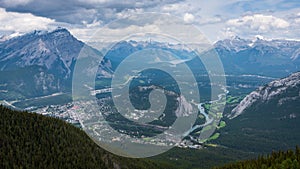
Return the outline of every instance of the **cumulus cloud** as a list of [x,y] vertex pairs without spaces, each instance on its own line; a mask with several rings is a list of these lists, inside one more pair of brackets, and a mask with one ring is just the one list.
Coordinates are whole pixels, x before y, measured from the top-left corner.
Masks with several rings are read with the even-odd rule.
[[245,31],[251,31],[267,32],[271,30],[277,29],[281,29],[289,27],[290,24],[286,20],[269,15],[255,14],[256,15],[251,15],[245,16],[241,18],[228,20],[227,23],[228,26],[239,27],[242,29],[245,29]]
[[192,23],[195,19],[194,15],[190,13],[185,13],[184,18],[183,18],[186,23]]
[[290,20],[279,18],[272,15],[254,14],[252,15],[247,15],[239,18],[233,19],[231,19],[226,22],[226,26],[224,29],[224,34],[226,37],[238,35],[238,36],[247,37],[252,37],[256,35],[263,35],[270,38],[275,38],[273,37],[281,38],[281,35],[286,35],[290,33],[289,30],[291,29],[291,25]]
[[34,30],[40,30],[49,29],[50,26],[51,28],[51,24],[55,23],[55,20],[43,17],[41,17],[35,16],[29,13],[24,13],[8,12],[4,9],[0,7],[0,23],[1,23],[0,27],[0,31],[3,32],[28,32]]
[[[137,0],[135,1],[127,0],[49,0],[0,0],[0,8],[2,8],[0,15],[1,20],[0,31],[0,35],[5,30],[10,30],[15,32],[36,29],[44,29],[49,26],[65,24],[67,28],[73,31],[79,39],[86,39],[86,35],[92,33],[94,29],[101,27],[117,19],[125,18],[129,16],[146,12],[151,12],[166,13],[179,18],[183,23],[192,23],[208,36],[213,41],[224,38],[222,32],[226,35],[238,35],[244,37],[260,34],[265,34],[266,37],[283,35],[296,36],[300,30],[300,15],[297,14],[300,8],[300,3],[296,0],[267,0],[263,1],[249,0],[238,0],[226,1],[212,0],[208,2],[196,0]],[[14,26],[22,24],[16,22],[26,22],[20,18],[35,18],[31,25],[21,26]],[[120,29],[126,32],[136,27],[126,28],[130,24],[126,22],[125,26],[120,24],[110,29]],[[135,26],[144,27],[147,23],[149,28],[151,28],[151,23],[147,17]]]

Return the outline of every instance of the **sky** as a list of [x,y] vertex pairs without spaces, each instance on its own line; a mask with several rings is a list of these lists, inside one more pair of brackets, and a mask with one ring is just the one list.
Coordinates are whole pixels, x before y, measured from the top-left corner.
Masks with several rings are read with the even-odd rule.
[[[189,24],[193,25],[203,33],[209,41],[214,42],[218,40],[239,36],[243,38],[252,39],[256,37],[263,37],[267,39],[291,39],[300,40],[300,0],[212,0],[208,1],[204,0],[139,0],[135,1],[123,0],[124,1],[116,0],[0,0],[0,36],[14,36],[35,30],[52,30],[58,27],[65,27],[77,38],[85,42],[90,40],[90,36],[96,31],[115,21],[132,15],[148,13],[159,13],[171,15],[181,20],[183,24]],[[119,32],[134,32],[134,30],[148,30],[155,29],[156,23],[150,21],[146,16],[141,23],[129,23],[125,26],[120,24],[111,28],[106,26],[105,32],[109,35],[113,35]]]

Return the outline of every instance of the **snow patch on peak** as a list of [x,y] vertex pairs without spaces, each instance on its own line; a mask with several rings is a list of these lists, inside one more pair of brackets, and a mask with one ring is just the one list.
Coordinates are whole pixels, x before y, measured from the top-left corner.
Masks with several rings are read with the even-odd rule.
[[264,36],[260,35],[255,35],[253,41],[252,39],[253,42],[260,41],[270,41],[268,42],[273,41],[273,39],[265,38]]
[[23,35],[24,35],[24,34],[17,32],[15,32],[9,35],[4,35],[0,37],[0,42],[2,42],[15,38],[19,37]]
[[261,35],[255,35],[255,40],[259,39],[264,40],[266,39]]

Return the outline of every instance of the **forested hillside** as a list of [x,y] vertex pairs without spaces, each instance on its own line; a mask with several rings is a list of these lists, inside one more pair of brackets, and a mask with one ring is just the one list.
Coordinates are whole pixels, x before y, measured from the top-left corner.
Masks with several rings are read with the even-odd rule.
[[236,163],[228,164],[224,166],[219,168],[220,169],[253,169],[257,168],[264,169],[270,168],[271,169],[296,169],[300,168],[300,148],[297,146],[295,151],[292,150],[275,152],[267,156],[261,156],[256,159],[250,160],[241,161]]
[[113,168],[120,169],[118,168],[139,169],[173,168],[175,167],[160,163],[145,159],[133,159],[118,157],[107,152],[99,147],[81,130],[61,120],[32,113],[24,112],[14,111],[0,105],[0,169],[11,168],[87,168],[91,169],[93,168],[104,169]]
[[[217,154],[221,155],[221,149],[211,150],[209,152],[198,150],[197,156],[193,156],[199,161],[193,165],[181,160],[177,162],[170,160],[168,154],[173,156],[177,154],[177,156],[182,155],[188,157],[192,155],[182,154],[192,150],[182,150],[174,149],[169,153],[153,159],[133,159],[120,157],[113,155],[97,146],[82,130],[67,123],[61,120],[33,113],[23,112],[11,110],[3,106],[0,106],[0,169],[11,168],[79,168],[122,169],[155,169],[198,168],[221,165],[227,162],[234,160],[229,157],[225,161],[225,157],[217,157]],[[258,159],[241,161],[225,165],[220,169],[235,168],[300,168],[300,149],[298,146],[295,151],[289,150],[285,152],[281,151],[273,153],[267,156],[258,157]],[[216,160],[212,165],[212,159]],[[236,155],[230,154],[233,158]],[[218,153],[213,156],[213,152]]]

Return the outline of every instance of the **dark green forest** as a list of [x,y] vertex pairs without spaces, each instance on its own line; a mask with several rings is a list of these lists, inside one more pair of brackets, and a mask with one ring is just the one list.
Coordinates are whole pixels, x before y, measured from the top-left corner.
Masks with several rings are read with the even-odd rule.
[[299,169],[300,167],[300,149],[297,145],[295,151],[291,150],[274,152],[266,156],[259,156],[257,159],[247,160],[242,161],[225,165],[225,166],[218,168],[219,169],[270,169]]
[[80,129],[59,119],[45,116],[34,113],[15,111],[0,105],[0,169],[13,168],[87,168],[109,169],[113,168],[120,169],[154,169],[199,168],[209,168],[231,162],[225,165],[220,169],[235,168],[291,168],[300,168],[300,148],[297,146],[295,151],[290,150],[286,151],[273,152],[272,154],[265,156],[260,156],[254,160],[244,160],[237,162],[233,162],[238,159],[250,158],[249,154],[220,148],[206,148],[202,150],[195,150],[175,148],[168,152],[156,157],[145,159],[136,159],[120,157],[112,154],[104,150],[98,146]]
[[117,168],[139,169],[174,168],[174,166],[160,162],[156,162],[146,159],[132,159],[119,157],[109,153],[99,147],[80,129],[69,124],[61,120],[33,113],[14,111],[0,105],[0,169],[13,168],[79,168],[96,168],[100,169]]

